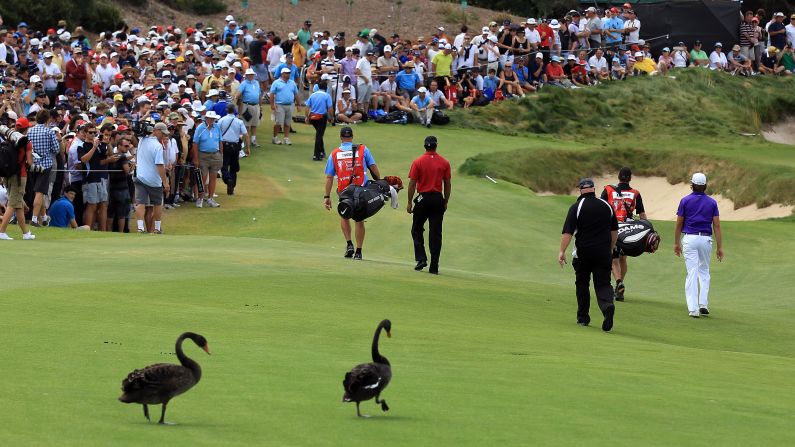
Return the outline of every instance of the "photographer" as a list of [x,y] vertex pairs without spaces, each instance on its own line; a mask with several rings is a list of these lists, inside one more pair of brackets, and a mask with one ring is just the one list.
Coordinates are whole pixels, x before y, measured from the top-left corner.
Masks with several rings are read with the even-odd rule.
[[[10,223],[12,217],[16,212],[17,221],[23,234],[23,240],[32,240],[36,237],[30,233],[25,222],[24,212],[25,204],[23,197],[26,189],[27,171],[27,166],[33,165],[32,146],[30,141],[25,145],[17,145],[18,152],[17,163],[18,167],[17,174],[11,177],[5,178],[8,200],[2,220],[0,223],[0,240],[13,240],[6,233],[7,228]],[[27,119],[23,117],[18,119],[15,124],[16,131],[23,134],[26,134],[30,125]]]
[[132,167],[131,159],[133,155],[129,152],[133,147],[131,139],[125,136],[118,138],[118,144],[112,151],[115,160],[110,161],[107,165],[108,172],[109,194],[108,213],[106,226],[109,231],[113,231],[115,222],[117,231],[122,232],[125,228],[125,221],[128,215],[129,210],[130,196],[128,184],[128,180]]

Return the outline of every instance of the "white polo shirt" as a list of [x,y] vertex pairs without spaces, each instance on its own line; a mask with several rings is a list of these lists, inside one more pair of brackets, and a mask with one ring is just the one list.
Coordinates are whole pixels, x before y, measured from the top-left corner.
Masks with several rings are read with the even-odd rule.
[[609,71],[608,68],[608,63],[605,57],[597,58],[596,55],[589,57],[588,64],[590,65],[591,69],[595,69],[600,72],[605,72]]
[[624,23],[624,29],[631,28],[636,28],[636,30],[628,33],[626,38],[625,43],[630,44],[637,44],[639,40],[639,34],[641,27],[641,22],[637,18],[632,20],[626,20]]

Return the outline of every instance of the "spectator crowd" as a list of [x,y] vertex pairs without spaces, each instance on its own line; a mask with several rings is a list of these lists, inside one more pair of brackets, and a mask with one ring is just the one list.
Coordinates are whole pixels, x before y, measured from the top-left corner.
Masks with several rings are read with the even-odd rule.
[[[795,13],[788,19],[780,11],[767,18],[763,10],[745,13],[737,33],[737,44],[724,49],[722,42],[683,42],[652,55],[650,42],[640,38],[643,23],[627,3],[620,8],[573,10],[561,18],[530,18],[522,23],[492,22],[474,31],[463,25],[457,34],[440,26],[425,36],[407,37],[365,28],[354,36],[313,30],[310,19],[286,36],[238,25],[231,15],[216,29],[199,22],[187,28],[153,25],[148,28],[128,28],[91,37],[81,27],[61,21],[48,30],[32,30],[24,21],[13,26],[0,24],[0,122],[28,136],[31,158],[21,150],[19,177],[26,177],[22,207],[32,226],[51,225],[106,231],[130,231],[132,205],[136,205],[138,232],[160,232],[160,207],[171,210],[189,201],[199,207],[217,208],[216,177],[227,185],[227,194],[234,195],[239,161],[259,145],[255,133],[264,113],[270,113],[273,124],[271,144],[291,144],[292,122],[323,118],[323,122],[354,124],[370,120],[378,122],[413,122],[428,126],[446,123],[444,109],[475,107],[531,94],[543,88],[578,88],[640,76],[667,74],[670,70],[692,67],[723,71],[736,75],[795,75]],[[5,213],[0,239],[8,238],[4,228],[23,217],[17,210],[20,181],[11,189],[7,178],[0,190],[0,211]],[[323,89],[331,98],[330,107],[317,101],[316,113],[299,111],[311,94]],[[141,165],[140,149],[156,143],[159,153],[146,152],[146,166]],[[324,150],[316,148],[315,159],[325,156]],[[160,204],[155,189],[164,193]]]

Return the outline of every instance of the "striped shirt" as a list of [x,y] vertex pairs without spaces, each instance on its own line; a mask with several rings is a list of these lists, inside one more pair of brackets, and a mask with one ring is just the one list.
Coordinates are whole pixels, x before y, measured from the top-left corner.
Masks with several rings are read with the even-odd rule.
[[28,137],[33,145],[33,152],[41,158],[35,160],[35,165],[42,167],[44,169],[50,169],[53,165],[53,160],[52,155],[58,153],[60,148],[54,132],[48,126],[41,124],[37,124],[28,130]]

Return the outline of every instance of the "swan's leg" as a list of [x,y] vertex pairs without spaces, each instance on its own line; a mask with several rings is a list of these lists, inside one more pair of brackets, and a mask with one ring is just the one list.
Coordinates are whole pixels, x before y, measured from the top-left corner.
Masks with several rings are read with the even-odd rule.
[[160,421],[159,419],[159,424],[168,425],[175,425],[172,423],[168,423],[164,421],[165,414],[168,401],[167,401],[162,404],[162,411]]
[[358,417],[369,418],[369,416],[364,414],[361,414],[359,406],[360,404],[361,403],[357,401],[356,403],[357,415]]
[[376,403],[381,405],[382,411],[384,411],[385,412],[389,410],[389,408],[385,400],[380,400],[380,395],[378,395],[377,397],[376,395],[375,401]]
[[149,421],[150,421],[150,418],[147,404],[143,404],[143,410],[145,418]]

